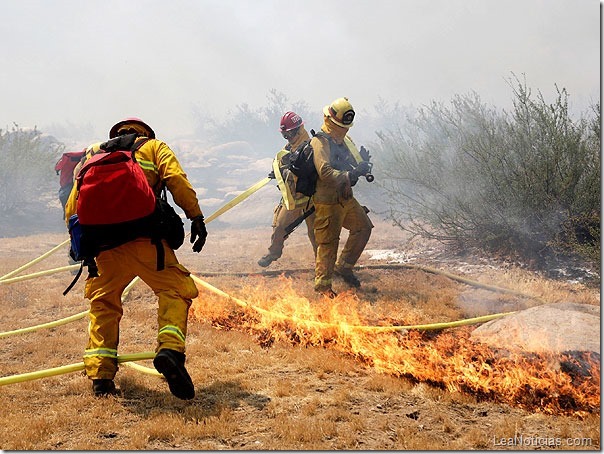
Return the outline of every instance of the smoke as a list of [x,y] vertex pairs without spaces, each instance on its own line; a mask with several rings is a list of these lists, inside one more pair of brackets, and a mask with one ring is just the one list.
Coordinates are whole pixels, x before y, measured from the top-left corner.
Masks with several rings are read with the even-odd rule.
[[27,0],[8,0],[3,3],[4,26],[0,29],[0,38],[5,45],[0,57],[1,66],[9,69],[0,74],[1,125],[19,124],[47,129],[62,124],[93,125],[88,142],[104,139],[112,123],[128,115],[140,116],[154,126],[159,136],[169,141],[194,134],[196,126],[193,111],[200,106],[210,116],[223,119],[238,105],[262,106],[267,92],[274,89],[306,102],[314,113],[337,97],[348,96],[359,112],[374,106],[380,97],[405,104],[423,105],[434,99],[448,99],[455,93],[477,90],[488,100],[504,107],[509,103],[504,76],[511,71],[528,74],[538,86],[546,87],[558,83],[576,94],[575,102],[584,106],[599,98],[599,17],[596,3],[567,0],[511,0],[487,5],[478,0],[443,1],[352,1],[343,6],[317,0],[309,0],[293,10],[274,0],[251,3],[241,0],[231,2],[178,0],[169,4],[156,0],[90,2]]

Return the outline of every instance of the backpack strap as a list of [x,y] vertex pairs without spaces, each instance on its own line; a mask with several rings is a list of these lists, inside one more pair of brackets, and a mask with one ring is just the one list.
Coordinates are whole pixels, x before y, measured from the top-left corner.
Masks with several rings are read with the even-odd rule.
[[310,140],[305,140],[307,141],[303,141],[296,149],[296,151],[300,151],[304,149],[306,146],[310,144]]
[[[130,143],[129,149],[131,152],[133,161],[137,162],[135,154],[142,146],[150,140],[150,138],[145,137],[137,141],[138,135],[137,133],[121,136],[125,139],[121,146],[126,146]],[[155,245],[157,257],[157,265],[156,267],[157,271],[161,271],[165,269],[165,252],[161,238],[155,232],[151,239],[151,243]],[[162,197],[166,200],[165,186],[163,182],[160,191],[160,195],[155,197]]]
[[157,254],[157,266],[156,270],[161,271],[165,269],[165,252],[161,238],[156,237],[151,239],[151,243],[155,245]]
[[328,134],[321,130],[318,131],[320,132],[315,132],[314,129],[311,129],[311,133],[313,137],[321,137],[326,139],[329,141],[331,138]]
[[64,290],[63,295],[65,296],[73,287],[77,283],[82,273],[84,265],[88,267],[89,278],[92,277],[99,277],[98,269],[94,258],[84,258],[81,262],[80,267],[76,275],[68,287]]
[[79,279],[82,273],[84,264],[84,260],[80,263],[80,267],[76,275],[73,279],[72,281],[67,288],[63,291],[63,295],[65,296],[73,287]]
[[[151,243],[155,245],[156,249],[157,263],[156,270],[161,271],[165,269],[165,252],[161,236],[158,229],[154,229],[151,239]],[[160,189],[159,194],[155,196],[158,200],[160,198],[167,202],[167,197],[165,184],[162,181]],[[157,214],[157,201],[156,204],[156,216]],[[158,222],[157,218],[154,222]]]
[[149,138],[142,138],[144,139],[137,142],[135,142],[130,148],[131,153],[132,151],[132,157],[134,161],[136,161],[135,156],[135,152],[139,150],[144,144],[150,140]]

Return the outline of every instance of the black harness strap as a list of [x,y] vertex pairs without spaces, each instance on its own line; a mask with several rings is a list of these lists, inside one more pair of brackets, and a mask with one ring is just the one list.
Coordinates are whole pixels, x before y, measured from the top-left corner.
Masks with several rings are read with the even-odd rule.
[[84,261],[81,261],[79,270],[74,278],[67,288],[64,290],[63,295],[65,296],[73,287],[79,279],[82,273],[84,264]]

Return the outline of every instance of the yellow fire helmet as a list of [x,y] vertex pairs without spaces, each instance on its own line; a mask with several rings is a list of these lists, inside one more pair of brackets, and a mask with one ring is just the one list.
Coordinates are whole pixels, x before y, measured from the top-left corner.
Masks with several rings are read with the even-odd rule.
[[345,128],[350,128],[353,124],[355,113],[354,109],[346,96],[335,100],[330,105],[323,107],[323,113],[328,117],[336,124]]

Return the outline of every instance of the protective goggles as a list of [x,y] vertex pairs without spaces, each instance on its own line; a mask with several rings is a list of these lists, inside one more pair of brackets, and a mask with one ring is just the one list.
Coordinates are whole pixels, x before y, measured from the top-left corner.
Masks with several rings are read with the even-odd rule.
[[290,140],[295,137],[298,133],[300,128],[298,127],[299,128],[295,128],[288,131],[281,131],[283,138],[287,139],[285,140]]

